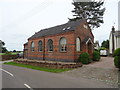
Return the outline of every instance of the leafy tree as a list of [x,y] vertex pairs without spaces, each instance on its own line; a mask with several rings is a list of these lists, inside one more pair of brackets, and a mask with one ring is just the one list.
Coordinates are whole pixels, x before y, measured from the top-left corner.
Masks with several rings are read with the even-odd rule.
[[109,40],[104,41],[102,42],[102,46],[100,47],[104,47],[108,49],[109,49]]
[[70,21],[75,21],[79,19],[86,19],[88,23],[91,28],[96,28],[100,27],[100,24],[105,22],[103,20],[104,11],[105,13],[105,8],[103,7],[104,1],[101,0],[97,1],[93,1],[89,0],[89,3],[88,1],[86,2],[75,2],[74,0],[72,4],[74,5],[74,10],[71,11],[75,14],[73,16],[75,17],[71,19],[69,18]]
[[15,50],[13,50],[13,52],[18,52]]
[[5,44],[2,40],[2,44],[4,47]]
[[7,47],[2,47],[2,53],[5,53],[9,51],[5,48]]
[[2,45],[1,50],[2,48],[2,53],[6,53],[8,51],[5,46],[4,48],[5,45],[5,42],[4,42],[0,40]]

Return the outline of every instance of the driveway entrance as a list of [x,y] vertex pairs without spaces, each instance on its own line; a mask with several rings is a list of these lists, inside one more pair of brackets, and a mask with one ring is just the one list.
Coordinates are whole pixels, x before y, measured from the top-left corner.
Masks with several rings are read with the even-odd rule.
[[69,76],[78,78],[81,77],[89,79],[91,79],[99,81],[112,86],[113,87],[118,87],[118,70],[119,69],[115,68],[114,63],[114,58],[110,57],[101,57],[101,60],[97,62],[94,62],[87,65],[83,65],[83,67],[69,71],[61,73],[64,74],[65,74]]

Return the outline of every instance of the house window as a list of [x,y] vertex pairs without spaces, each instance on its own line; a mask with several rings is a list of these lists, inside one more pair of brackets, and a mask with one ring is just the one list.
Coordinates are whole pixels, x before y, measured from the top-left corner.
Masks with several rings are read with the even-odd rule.
[[34,42],[31,42],[31,51],[34,51]]
[[76,38],[76,51],[80,51],[81,49],[81,42],[80,38]]
[[53,51],[53,41],[50,39],[49,39],[47,44],[48,46],[48,51]]
[[41,39],[38,43],[38,51],[42,51],[42,42]]
[[67,50],[67,48],[66,43],[67,45],[66,40],[66,38],[62,37],[59,42],[60,51],[62,52],[66,52]]

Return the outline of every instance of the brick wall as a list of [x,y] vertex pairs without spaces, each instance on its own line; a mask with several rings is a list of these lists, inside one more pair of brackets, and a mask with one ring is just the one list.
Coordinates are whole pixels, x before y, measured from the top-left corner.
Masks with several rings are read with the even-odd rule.
[[2,55],[2,60],[7,60],[16,59],[17,57],[17,55]]
[[[82,41],[87,37],[89,36],[91,39],[93,43],[94,41],[94,37],[91,31],[90,30],[90,29],[86,22],[83,22],[76,28],[75,33],[75,38],[79,37],[81,40]],[[89,53],[92,58],[93,50],[93,46],[91,43],[91,49],[88,50],[88,44],[81,42],[82,46],[81,44],[81,51],[79,52],[78,53],[75,49],[75,57],[76,55],[75,60],[77,60],[80,54],[84,52],[85,52]],[[88,27],[88,29],[87,29],[82,26],[87,25]]]
[[14,62],[23,64],[36,66],[41,67],[45,67],[57,69],[71,69],[75,68],[82,67],[82,63],[68,63],[54,62],[41,61],[37,60],[14,60]]
[[[88,50],[88,44],[82,42],[88,35],[91,39],[93,43],[94,41],[94,37],[90,30],[89,26],[88,29],[85,29],[83,26],[85,23],[87,26],[86,22],[84,22],[82,23],[77,27],[75,31],[72,31],[68,32],[55,35],[47,36],[42,37],[28,40],[28,53],[26,50],[28,57],[28,59],[37,59],[41,60],[45,59],[46,60],[61,61],[68,61],[73,62],[77,60],[78,60],[79,55],[84,52],[88,52],[92,57],[93,50],[93,46],[90,42],[89,44],[91,45],[91,49]],[[59,49],[59,41],[61,37],[65,37],[67,40],[67,52],[60,52]],[[53,40],[53,44],[54,48],[53,47],[53,52],[48,52],[47,47],[47,42],[50,38],[51,39]],[[81,40],[81,51],[77,52],[76,49],[76,39],[78,36]],[[43,43],[43,51],[41,52],[38,51],[38,42],[41,40]],[[33,40],[35,44],[35,48],[33,53],[30,49],[31,43]]]
[[[74,62],[74,51],[75,47],[74,34],[73,32],[67,32],[67,33],[55,35],[53,36],[48,36],[44,37],[31,40],[28,41],[28,58],[31,59],[43,59],[44,56],[45,60],[49,60],[58,61],[56,60],[61,61],[69,61]],[[60,52],[59,49],[59,41],[61,37],[65,37],[67,41],[67,51],[65,52]],[[47,41],[50,39],[54,40],[53,41],[53,48],[54,46],[53,51],[54,52],[49,52],[47,49]],[[44,45],[43,46],[43,50],[45,51],[39,52],[38,49],[38,43],[40,39],[42,41]],[[35,50],[33,53],[30,49],[30,46],[32,41],[34,41],[35,45]],[[45,53],[45,57],[44,55]]]

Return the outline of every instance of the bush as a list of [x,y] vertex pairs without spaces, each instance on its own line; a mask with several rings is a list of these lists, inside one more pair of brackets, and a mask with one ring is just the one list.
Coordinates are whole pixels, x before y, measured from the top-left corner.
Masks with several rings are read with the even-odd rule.
[[114,65],[118,68],[119,68],[120,71],[120,48],[116,49],[114,52],[114,57],[115,55],[114,60]]
[[88,64],[90,59],[89,58],[89,54],[85,52],[85,53],[80,54],[79,59],[79,61],[83,63],[84,64]]
[[120,48],[119,48],[114,51],[114,56],[120,56]]
[[93,54],[93,60],[95,61],[99,61],[100,59],[100,53],[98,51],[94,51]]
[[104,47],[102,47],[97,50],[100,52],[100,50],[106,50],[106,48]]
[[120,56],[115,56],[114,59],[114,65],[118,68],[120,68],[120,62],[119,64],[120,60]]

